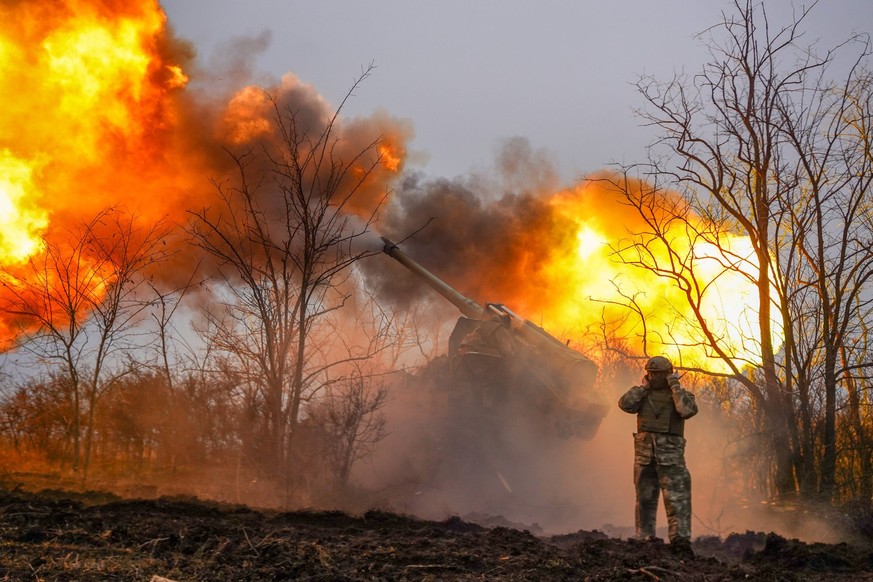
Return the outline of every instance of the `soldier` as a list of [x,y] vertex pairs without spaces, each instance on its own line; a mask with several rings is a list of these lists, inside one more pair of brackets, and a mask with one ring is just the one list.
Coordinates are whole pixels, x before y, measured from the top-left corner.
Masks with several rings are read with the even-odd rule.
[[636,490],[636,534],[641,539],[654,539],[659,492],[663,494],[668,523],[671,548],[683,557],[693,557],[690,543],[691,535],[691,480],[684,456],[686,441],[684,437],[684,421],[698,412],[694,395],[681,387],[670,360],[660,355],[648,360],[642,385],[632,387],[619,399],[619,406],[623,411],[637,415],[637,431],[634,435],[635,445],[634,479]]

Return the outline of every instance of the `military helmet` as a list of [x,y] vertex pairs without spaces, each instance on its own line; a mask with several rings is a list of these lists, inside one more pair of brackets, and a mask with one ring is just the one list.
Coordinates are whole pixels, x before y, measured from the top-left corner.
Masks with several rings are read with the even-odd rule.
[[670,373],[674,370],[672,364],[668,358],[661,356],[654,356],[648,360],[645,366],[645,370],[648,372],[663,372]]

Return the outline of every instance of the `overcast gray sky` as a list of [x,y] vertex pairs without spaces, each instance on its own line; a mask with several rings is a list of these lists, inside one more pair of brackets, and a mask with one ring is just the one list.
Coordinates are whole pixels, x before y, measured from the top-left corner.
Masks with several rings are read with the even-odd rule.
[[[452,177],[489,166],[502,138],[526,136],[534,148],[547,150],[555,157],[561,176],[568,180],[612,162],[640,161],[650,136],[631,111],[642,104],[631,84],[640,74],[650,73],[665,79],[675,71],[696,72],[707,55],[695,34],[720,21],[720,13],[733,7],[729,0],[624,0],[602,1],[442,0],[436,3],[407,0],[245,0],[161,0],[176,34],[192,42],[204,67],[231,41],[243,37],[270,41],[258,56],[253,79],[263,81],[291,72],[314,86],[333,105],[337,105],[362,67],[373,61],[378,68],[345,110],[347,114],[368,115],[380,107],[395,116],[410,119],[416,132],[410,148],[422,157],[410,163],[433,176]],[[830,46],[854,33],[873,30],[873,0],[821,0],[806,28],[809,43],[821,38],[822,46]],[[787,22],[792,10],[808,1],[765,0],[768,12],[776,24]]]

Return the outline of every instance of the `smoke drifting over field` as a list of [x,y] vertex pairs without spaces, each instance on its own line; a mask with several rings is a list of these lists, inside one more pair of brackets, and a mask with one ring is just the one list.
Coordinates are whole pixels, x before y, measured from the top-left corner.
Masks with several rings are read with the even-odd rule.
[[[514,525],[549,534],[598,529],[613,537],[634,537],[633,437],[637,419],[613,406],[592,440],[561,439],[537,426],[523,407],[517,407],[493,425],[493,420],[480,418],[471,424],[447,414],[446,402],[434,396],[447,388],[429,385],[432,379],[418,377],[394,388],[387,410],[389,435],[373,455],[356,466],[354,478],[362,486],[375,493],[372,499],[378,507],[438,520],[454,515],[486,525]],[[817,516],[814,507],[775,507],[760,500],[751,485],[758,469],[750,461],[749,441],[738,440],[735,431],[725,424],[717,408],[708,403],[702,384],[687,387],[698,394],[702,412],[686,423],[687,460],[693,483],[693,536],[726,536],[731,532],[770,531],[811,542],[835,543],[846,539],[849,524]],[[604,387],[613,402],[639,379],[628,369]],[[667,539],[667,522],[662,500],[657,519],[658,535]]]

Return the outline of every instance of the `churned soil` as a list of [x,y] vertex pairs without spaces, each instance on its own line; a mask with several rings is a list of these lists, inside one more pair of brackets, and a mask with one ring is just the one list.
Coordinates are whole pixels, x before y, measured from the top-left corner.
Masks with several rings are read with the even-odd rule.
[[748,532],[721,538],[701,538],[694,542],[695,557],[674,555],[668,543],[613,539],[597,531],[545,537],[503,526],[487,528],[454,517],[438,523],[374,510],[357,516],[335,511],[271,512],[180,497],[130,501],[102,493],[36,492],[0,490],[0,580],[150,581],[389,580],[708,580],[873,580],[873,547],[844,544],[808,544],[771,534]]

